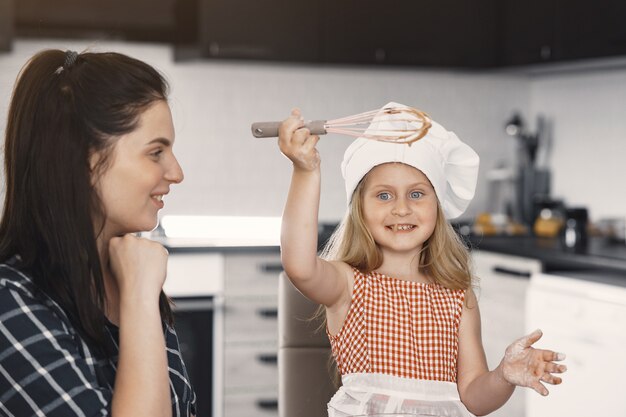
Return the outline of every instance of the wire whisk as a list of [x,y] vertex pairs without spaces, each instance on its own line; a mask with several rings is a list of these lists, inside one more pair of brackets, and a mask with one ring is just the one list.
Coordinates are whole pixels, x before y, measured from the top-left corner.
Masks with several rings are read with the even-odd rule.
[[[354,115],[331,120],[319,120],[307,121],[304,126],[310,130],[312,134],[321,135],[333,133],[355,137],[361,137],[378,141],[410,144],[424,137],[432,125],[430,117],[426,113],[411,107],[389,105],[380,109],[369,111]],[[251,125],[252,134],[258,138],[277,137],[281,122],[256,122]]]

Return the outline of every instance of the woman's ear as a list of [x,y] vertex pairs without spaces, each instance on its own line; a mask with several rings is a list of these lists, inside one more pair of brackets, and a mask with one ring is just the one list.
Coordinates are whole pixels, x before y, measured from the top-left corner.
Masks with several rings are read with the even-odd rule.
[[101,152],[96,151],[92,151],[88,157],[89,161],[89,169],[91,180],[92,185],[95,185],[100,174],[102,167],[102,161],[103,157]]

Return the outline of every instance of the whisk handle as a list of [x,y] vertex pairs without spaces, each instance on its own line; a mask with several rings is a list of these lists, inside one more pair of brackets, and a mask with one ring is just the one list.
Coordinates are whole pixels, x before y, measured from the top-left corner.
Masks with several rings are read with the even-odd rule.
[[[253,136],[260,138],[277,137],[278,133],[279,127],[282,122],[256,122],[251,124],[251,128]],[[310,130],[311,134],[318,135],[322,135],[327,133],[325,125],[327,121],[323,120],[314,120],[312,121],[307,121],[304,126]]]

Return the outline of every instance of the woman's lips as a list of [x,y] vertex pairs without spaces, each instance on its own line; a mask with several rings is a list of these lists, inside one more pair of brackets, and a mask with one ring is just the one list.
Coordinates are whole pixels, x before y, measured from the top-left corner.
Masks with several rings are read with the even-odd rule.
[[164,203],[162,199],[163,199],[163,195],[154,195],[150,197],[154,203],[158,208],[162,208],[164,207]]

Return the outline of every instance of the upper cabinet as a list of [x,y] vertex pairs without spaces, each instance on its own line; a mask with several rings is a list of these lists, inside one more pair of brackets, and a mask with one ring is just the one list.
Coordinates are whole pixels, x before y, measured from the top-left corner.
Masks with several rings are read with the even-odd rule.
[[13,33],[13,16],[14,0],[0,0],[0,51],[7,51],[11,50],[12,45]]
[[211,58],[306,62],[333,64],[352,64],[433,67],[481,68],[515,66],[626,54],[626,2],[610,0],[592,6],[581,0],[440,0],[394,0],[384,3],[373,0],[322,0],[307,3],[272,0],[253,2],[242,0],[200,0],[199,42],[200,55]]
[[323,62],[332,63],[400,65],[451,67],[488,67],[496,64],[496,0],[394,0],[384,3],[374,0],[325,0],[325,6],[320,25],[320,39]]
[[530,64],[553,61],[555,57],[555,44],[556,0],[527,0],[522,2],[514,0],[504,0],[499,4],[498,17],[498,66],[510,66]]
[[595,3],[584,0],[527,0],[523,2],[515,0],[505,0],[500,5],[500,33],[498,66],[511,66],[552,62],[565,62],[586,59],[626,55],[626,2],[619,0],[605,0]]
[[619,55],[626,55],[626,3],[622,0],[606,0],[598,2],[592,2],[580,0],[558,0],[558,7],[555,21],[557,50],[556,59],[561,60],[573,60],[589,58],[609,57]]
[[[198,0],[82,0],[15,0],[15,26],[17,35],[25,37],[51,37],[101,39],[116,39],[159,42],[179,42],[181,35],[196,38],[197,27],[190,36],[186,23],[190,22],[192,26],[196,25],[197,17],[196,9]],[[187,6],[192,1],[192,7]],[[188,13],[186,17],[182,12]]]
[[200,49],[202,56],[211,58],[309,62],[317,62],[320,58],[320,47],[318,30],[321,8],[318,1],[308,2],[280,0],[251,1],[247,0],[201,0],[199,11],[200,20],[199,31]]
[[44,37],[54,36],[167,42],[176,45],[174,57],[181,60],[193,58],[258,60],[311,63],[463,68],[476,69],[515,66],[626,55],[626,3],[622,0],[602,0],[596,3],[580,0],[392,0],[385,2],[370,0],[320,0],[307,2],[284,0],[54,0],[0,0],[0,49],[7,49],[12,35]]

